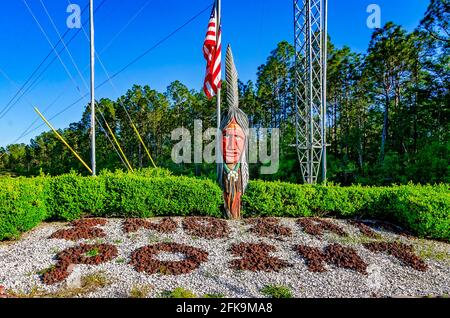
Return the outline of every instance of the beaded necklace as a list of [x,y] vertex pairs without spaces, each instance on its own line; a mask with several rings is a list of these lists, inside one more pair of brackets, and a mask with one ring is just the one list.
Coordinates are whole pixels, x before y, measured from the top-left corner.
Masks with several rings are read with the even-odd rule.
[[232,170],[225,164],[224,163],[225,172],[226,170],[228,180],[231,180],[231,177],[235,182],[238,178],[238,171],[240,167],[240,163],[237,163],[233,170]]

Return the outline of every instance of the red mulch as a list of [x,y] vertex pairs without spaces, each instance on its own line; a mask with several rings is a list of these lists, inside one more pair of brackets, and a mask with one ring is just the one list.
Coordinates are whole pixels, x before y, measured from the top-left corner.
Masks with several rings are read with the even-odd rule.
[[293,266],[285,261],[275,257],[270,256],[270,253],[277,251],[274,246],[263,243],[256,244],[250,243],[240,243],[238,244],[233,244],[229,250],[234,255],[241,258],[233,260],[230,263],[230,268],[236,270],[247,270],[255,272],[260,271],[270,272],[274,271],[279,272],[282,268]]
[[305,258],[309,270],[313,272],[325,272],[326,270],[324,263],[332,264],[340,268],[344,268],[353,270],[365,275],[368,274],[366,270],[368,265],[365,263],[353,248],[345,247],[339,244],[333,244],[328,246],[322,251],[321,249],[302,245],[299,245],[294,248],[300,255]]
[[102,218],[86,218],[84,219],[76,220],[70,223],[70,226],[75,227],[89,227],[100,226],[104,226],[107,224],[107,220]]
[[309,271],[314,272],[325,272],[327,271],[324,265],[325,260],[326,262],[326,257],[322,250],[318,248],[303,245],[299,245],[294,247],[295,250],[306,260],[306,264],[308,267]]
[[280,225],[280,221],[275,218],[255,218],[246,220],[246,223],[254,226],[248,231],[260,237],[277,238],[285,237],[289,237],[292,235],[292,231],[290,228]]
[[210,217],[187,217],[182,221],[183,228],[189,235],[209,239],[214,239],[225,238],[229,237],[230,230],[226,221]]
[[311,235],[321,238],[323,235],[324,231],[332,232],[340,236],[347,236],[348,234],[340,227],[328,221],[322,219],[316,218],[311,218],[307,217],[305,218],[301,218],[297,220],[297,224],[301,226],[305,232]]
[[173,220],[169,218],[162,219],[159,223],[154,223],[147,220],[134,218],[132,219],[126,219],[123,223],[123,231],[126,233],[132,233],[137,231],[142,228],[152,230],[162,233],[174,233],[177,227],[177,223]]
[[66,240],[75,241],[83,239],[91,239],[105,237],[106,235],[102,229],[93,227],[74,227],[76,228],[58,230],[49,237],[49,239],[62,239]]
[[381,235],[377,233],[371,228],[364,223],[360,221],[354,220],[349,220],[348,222],[355,227],[364,235],[370,238],[372,238],[377,239],[381,237]]
[[372,252],[377,253],[386,253],[391,255],[399,259],[402,263],[419,271],[424,272],[428,270],[428,265],[419,257],[414,253],[413,247],[400,242],[373,242],[371,243],[364,243],[363,246]]
[[[54,284],[62,281],[67,278],[70,274],[72,266],[71,265],[79,264],[92,265],[98,265],[112,260],[117,257],[118,253],[117,249],[114,245],[106,244],[97,244],[93,245],[81,244],[80,246],[69,248],[57,254],[56,258],[58,261],[55,267],[42,275],[42,282],[48,285]],[[98,255],[90,256],[84,255],[92,250],[96,250]]]
[[63,239],[73,241],[84,239],[88,239],[101,238],[107,236],[102,229],[95,227],[98,226],[103,226],[107,223],[106,219],[91,218],[93,219],[82,219],[74,221],[69,224],[73,228],[67,229],[62,229],[57,231],[50,236],[49,239]]
[[[134,266],[135,270],[139,272],[145,272],[149,274],[154,274],[158,273],[170,275],[176,275],[187,274],[199,268],[200,264],[207,261],[208,257],[208,253],[207,252],[197,248],[182,244],[174,243],[157,243],[157,244],[142,247],[132,253],[130,264]],[[161,261],[155,258],[160,252],[177,253],[185,254],[185,259],[181,261]]]

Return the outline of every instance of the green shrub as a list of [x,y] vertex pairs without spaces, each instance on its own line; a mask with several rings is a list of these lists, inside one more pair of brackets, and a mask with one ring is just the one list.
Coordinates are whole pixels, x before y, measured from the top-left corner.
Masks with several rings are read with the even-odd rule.
[[149,285],[145,285],[139,286],[141,285],[134,285],[130,291],[129,296],[131,298],[147,298],[152,288],[153,287]]
[[160,177],[166,177],[171,176],[173,175],[171,171],[167,169],[163,168],[140,168],[142,169],[137,169],[132,172],[124,171],[120,169],[118,169],[113,172],[108,169],[104,169],[100,171],[99,176],[118,176],[129,175],[149,178]]
[[293,296],[292,292],[289,288],[285,286],[271,285],[266,285],[261,289],[261,293],[265,296],[272,298],[293,298]]
[[440,239],[450,240],[450,192],[435,191],[431,186],[423,187],[401,186],[395,190],[396,194],[391,199],[388,206],[386,206],[388,211],[392,211],[394,220],[420,237],[430,237]]
[[107,205],[104,211],[106,216],[115,215],[123,217],[142,217],[165,216],[208,215],[217,217],[221,216],[220,208],[221,198],[221,193],[219,187],[211,181],[184,177],[164,177],[147,178],[131,175],[124,175],[122,176],[112,176],[105,179],[107,198]]
[[149,178],[160,177],[167,177],[172,176],[172,172],[170,170],[162,168],[141,168],[143,169],[136,170],[132,173],[133,175],[138,176]]
[[0,241],[2,240],[15,238],[21,234],[33,228],[48,217],[48,212],[46,208],[46,199],[44,189],[46,179],[40,178],[31,178],[33,179],[21,178],[13,179],[13,178],[0,178]]
[[181,177],[145,177],[138,174],[118,173],[104,173],[97,177],[82,177],[72,174],[52,178],[48,185],[49,198],[48,202],[51,215],[56,219],[66,220],[70,221],[88,215],[107,217],[147,217],[171,215],[208,215],[220,217],[220,209],[221,193],[219,188],[212,181]]
[[292,217],[303,216],[309,216],[313,214],[313,208],[317,192],[315,188],[311,186],[300,186],[293,184],[277,182],[253,181],[249,184],[246,194],[242,197],[245,209],[243,214],[248,217],[253,216],[288,216]]
[[166,291],[161,294],[161,297],[164,298],[185,298],[183,299],[192,298],[197,298],[197,297],[192,291],[185,289],[181,287],[177,287],[172,291]]
[[243,197],[244,215],[248,217],[255,216],[299,217],[312,216],[334,216],[342,218],[371,218],[395,222],[421,237],[450,240],[450,193],[448,189],[448,185],[424,186],[410,184],[405,186],[379,187],[364,187],[360,186],[342,187],[332,185],[324,186],[297,185],[278,182],[252,181],[249,185],[248,190]]
[[75,174],[69,174],[50,178],[47,189],[48,193],[48,207],[51,217],[60,220],[71,221],[86,215],[102,215],[105,208],[106,195],[105,186],[102,177],[82,177]]

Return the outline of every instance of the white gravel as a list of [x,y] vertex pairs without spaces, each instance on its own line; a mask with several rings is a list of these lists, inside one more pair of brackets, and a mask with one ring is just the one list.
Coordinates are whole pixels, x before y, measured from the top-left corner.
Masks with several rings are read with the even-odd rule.
[[[136,287],[151,286],[149,297],[159,297],[162,292],[181,287],[201,296],[207,293],[222,294],[226,297],[264,297],[260,290],[267,284],[288,286],[296,297],[306,298],[313,297],[367,297],[440,296],[450,294],[450,244],[404,237],[378,229],[384,240],[398,240],[413,245],[419,254],[430,256],[425,258],[430,270],[426,272],[420,272],[405,266],[392,256],[372,253],[361,246],[361,240],[365,240],[356,228],[340,220],[332,220],[351,234],[351,238],[341,238],[327,232],[321,240],[303,232],[293,219],[281,219],[281,223],[291,228],[294,235],[284,241],[257,237],[247,231],[251,226],[239,221],[228,221],[231,231],[230,238],[214,240],[195,238],[185,234],[181,226],[181,218],[173,218],[179,226],[175,234],[163,234],[150,230],[142,229],[135,233],[127,234],[122,233],[122,219],[109,219],[107,225],[103,227],[108,237],[92,240],[83,240],[76,242],[48,238],[53,232],[66,226],[62,223],[43,224],[25,235],[18,241],[0,243],[0,284],[15,292],[29,293],[34,287],[49,292],[55,292],[66,287],[65,281],[50,287],[41,282],[38,272],[55,264],[55,254],[64,249],[82,243],[109,243],[117,246],[119,253],[117,258],[107,263],[96,266],[78,265],[74,275],[78,273],[85,275],[103,271],[111,281],[110,285],[82,297],[128,297],[132,289]],[[127,264],[133,251],[140,247],[158,242],[177,242],[203,249],[209,253],[208,262],[202,264],[198,270],[186,275],[173,276],[157,274],[151,275],[135,271],[133,267]],[[365,276],[353,271],[326,265],[328,271],[324,273],[313,273],[308,270],[304,261],[292,248],[296,243],[316,247],[323,247],[334,242],[353,247],[368,265],[369,275]],[[240,242],[264,242],[275,246],[277,250],[273,255],[289,262],[294,265],[279,272],[266,273],[262,272],[236,271],[229,269],[229,262],[234,258],[228,250],[231,244]],[[182,260],[184,255],[166,253],[158,255],[159,260]]]

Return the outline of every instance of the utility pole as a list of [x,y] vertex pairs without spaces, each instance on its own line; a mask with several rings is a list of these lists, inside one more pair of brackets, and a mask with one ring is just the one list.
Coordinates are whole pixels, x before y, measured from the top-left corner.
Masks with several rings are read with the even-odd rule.
[[92,175],[95,176],[96,174],[96,146],[95,123],[95,117],[96,119],[95,110],[95,53],[94,30],[94,0],[90,0],[90,64],[91,68],[90,72],[91,80],[90,86],[91,90],[91,157]]

